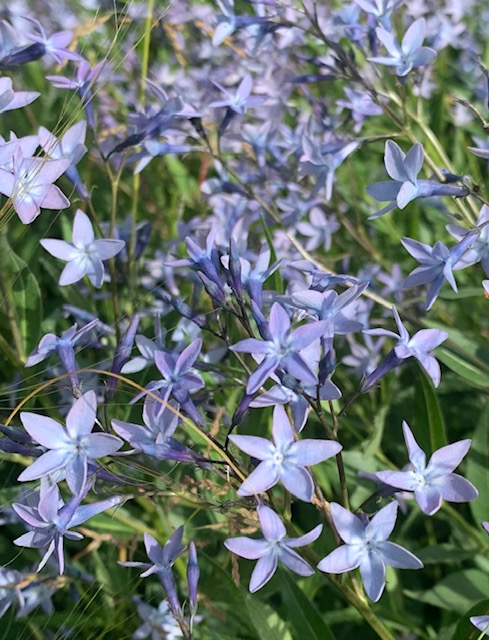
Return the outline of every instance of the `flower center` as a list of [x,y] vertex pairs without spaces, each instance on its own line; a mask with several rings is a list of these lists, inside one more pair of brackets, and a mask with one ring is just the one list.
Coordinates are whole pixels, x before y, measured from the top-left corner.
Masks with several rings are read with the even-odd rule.
[[273,458],[272,459],[274,464],[279,466],[283,464],[285,457],[283,453],[279,451],[277,451],[273,454]]

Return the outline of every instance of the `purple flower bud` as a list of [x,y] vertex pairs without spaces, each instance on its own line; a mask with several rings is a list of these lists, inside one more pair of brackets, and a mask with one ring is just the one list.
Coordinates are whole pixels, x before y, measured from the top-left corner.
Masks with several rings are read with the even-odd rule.
[[191,307],[179,299],[169,295],[168,299],[174,308],[182,317],[192,321],[198,326],[202,328],[206,327],[208,325],[202,317],[196,316]]
[[198,606],[197,593],[197,589],[200,573],[197,556],[196,548],[194,542],[190,542],[189,549],[189,559],[187,567],[187,574],[188,588],[190,607],[192,618],[195,614]]
[[[139,315],[136,314],[133,318],[128,328],[122,337],[120,342],[116,348],[112,365],[111,372],[116,374],[120,374],[123,366],[130,359],[136,333],[140,320]],[[118,381],[116,377],[110,377],[108,382],[106,394],[106,399],[109,399],[113,397]]]
[[241,263],[237,244],[231,236],[230,240],[229,253],[229,270],[231,278],[231,284],[238,299],[242,299],[242,295],[243,289],[241,277]]
[[2,69],[7,69],[17,67],[33,61],[41,59],[46,53],[46,48],[44,44],[36,42],[30,45],[25,46],[14,51],[4,59],[2,59],[1,66]]
[[178,597],[176,590],[176,586],[174,578],[170,568],[169,570],[158,573],[161,584],[165,590],[168,600],[171,609],[173,614],[177,620],[183,620],[183,615],[181,606]]

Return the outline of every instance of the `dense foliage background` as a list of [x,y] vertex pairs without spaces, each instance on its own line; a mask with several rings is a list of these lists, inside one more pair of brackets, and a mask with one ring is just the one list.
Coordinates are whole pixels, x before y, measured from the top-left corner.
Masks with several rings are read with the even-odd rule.
[[[0,9],[0,390],[1,432],[0,635],[18,638],[264,640],[377,638],[462,640],[484,636],[489,614],[489,505],[489,335],[486,321],[489,289],[488,162],[489,9],[479,0],[314,2],[310,0],[127,2],[15,0]],[[436,481],[424,473],[424,462],[403,427],[406,420],[427,460],[438,449],[470,439],[433,457]],[[322,532],[307,538],[292,561],[283,543],[322,525]],[[357,546],[348,571],[332,552],[343,543]],[[380,538],[359,543],[369,517]],[[141,569],[119,563],[148,563],[156,574],[140,578]],[[389,475],[375,473],[405,469],[401,486]],[[389,538],[410,554],[381,545]],[[266,543],[229,542],[246,536]],[[398,503],[397,523],[388,519]]]

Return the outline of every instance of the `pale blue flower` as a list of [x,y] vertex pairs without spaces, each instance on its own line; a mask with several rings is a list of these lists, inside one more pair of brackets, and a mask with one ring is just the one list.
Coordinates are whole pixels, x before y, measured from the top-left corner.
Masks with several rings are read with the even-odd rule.
[[338,442],[326,440],[312,439],[303,439],[295,442],[295,433],[282,405],[276,405],[273,414],[273,443],[261,437],[255,436],[233,435],[228,437],[236,446],[249,455],[261,461],[259,465],[242,484],[238,491],[238,495],[245,496],[255,495],[269,489],[281,481],[287,490],[301,500],[311,502],[314,494],[314,483],[311,475],[306,467],[314,465],[324,461],[340,452],[343,448]]
[[104,267],[103,262],[117,255],[125,246],[124,241],[107,239],[96,240],[90,219],[83,211],[78,210],[75,216],[72,235],[72,243],[54,239],[44,239],[39,242],[51,255],[68,263],[61,274],[59,283],[62,287],[79,282],[86,274],[94,287],[101,288],[104,278]]
[[315,570],[292,549],[307,545],[315,541],[321,535],[323,524],[319,525],[306,534],[297,538],[287,538],[285,526],[273,510],[261,504],[257,509],[258,516],[264,537],[263,539],[254,539],[243,537],[228,539],[224,543],[227,549],[239,556],[247,559],[258,560],[251,577],[249,588],[250,592],[254,593],[265,585],[273,576],[277,568],[279,561],[291,570],[301,576],[312,576]]
[[89,461],[114,454],[122,445],[122,441],[118,437],[104,433],[92,433],[95,424],[97,403],[95,391],[89,391],[75,401],[66,418],[66,429],[59,423],[51,418],[30,412],[22,412],[20,416],[23,426],[34,440],[48,450],[44,453],[18,476],[19,481],[28,481],[41,478],[61,469],[65,469],[67,484],[74,495],[81,495],[87,481],[88,465]]
[[403,425],[404,437],[408,451],[410,463],[409,469],[402,471],[382,471],[375,474],[384,483],[402,490],[414,492],[415,498],[423,512],[430,516],[435,514],[441,507],[442,499],[451,502],[467,502],[475,499],[478,495],[477,489],[467,480],[453,472],[468,452],[471,442],[470,438],[443,447],[434,452],[427,465],[425,454],[418,445],[408,425],[404,420]]
[[428,47],[421,46],[425,37],[426,27],[426,22],[424,17],[413,22],[404,35],[401,45],[396,41],[392,33],[381,27],[376,29],[376,33],[378,38],[384,45],[388,51],[390,57],[378,57],[368,58],[369,61],[379,64],[396,67],[396,74],[401,77],[406,76],[412,69],[429,64],[433,61],[436,56],[436,51]]
[[413,554],[404,548],[387,540],[394,529],[397,516],[398,504],[393,502],[381,509],[369,522],[367,516],[358,517],[336,503],[331,503],[331,513],[336,530],[345,544],[335,549],[318,564],[318,568],[326,573],[339,574],[359,568],[367,595],[374,602],[379,601],[385,586],[385,571],[386,564],[396,568],[419,569],[423,567],[423,563]]

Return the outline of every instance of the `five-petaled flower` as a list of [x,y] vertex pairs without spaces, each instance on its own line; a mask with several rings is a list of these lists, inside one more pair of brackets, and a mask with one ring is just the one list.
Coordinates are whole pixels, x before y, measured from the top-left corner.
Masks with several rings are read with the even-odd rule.
[[88,490],[88,486],[83,487],[81,494],[72,498],[65,504],[60,498],[58,486],[54,485],[41,484],[41,488],[37,507],[17,503],[13,505],[14,512],[33,529],[14,540],[14,544],[25,547],[42,549],[47,548],[43,557],[37,568],[39,572],[47,562],[53,553],[56,553],[60,575],[64,573],[63,539],[78,540],[84,538],[81,533],[68,531],[72,528],[78,526],[90,518],[108,509],[121,504],[124,500],[123,496],[114,496],[98,502],[80,506],[81,501]]
[[245,339],[230,347],[231,351],[250,353],[264,357],[257,368],[251,375],[248,381],[246,392],[249,396],[255,393],[278,367],[280,367],[298,379],[308,384],[317,384],[318,380],[316,375],[302,357],[300,352],[324,334],[328,326],[327,322],[316,322],[310,323],[290,331],[291,322],[287,313],[279,303],[274,303],[271,309],[269,321],[266,331],[266,340],[260,340],[253,338]]
[[433,196],[444,196],[463,197],[469,194],[468,189],[462,185],[442,183],[424,179],[419,179],[418,175],[422,168],[424,157],[424,149],[420,143],[414,144],[406,154],[402,150],[393,140],[386,140],[384,162],[387,173],[392,180],[376,182],[367,186],[366,190],[368,194],[376,200],[382,202],[390,202],[384,208],[369,216],[369,220],[376,219],[397,208],[403,209],[412,201],[417,198],[425,198]]
[[392,502],[382,509],[369,521],[365,515],[361,518],[348,511],[336,503],[331,503],[331,513],[335,527],[345,544],[336,548],[317,565],[319,569],[327,573],[337,574],[351,571],[359,567],[366,593],[373,602],[378,602],[384,590],[386,565],[397,568],[418,569],[423,568],[423,563],[413,554],[401,546],[387,540],[394,529],[397,516],[398,503]]
[[251,577],[249,588],[250,592],[254,593],[265,585],[273,576],[280,561],[291,570],[300,576],[310,576],[314,574],[314,569],[291,548],[308,545],[318,539],[322,531],[323,525],[319,525],[306,534],[296,538],[287,538],[284,524],[271,508],[260,504],[257,511],[264,538],[259,540],[246,537],[239,537],[226,540],[224,544],[232,553],[247,559],[258,560]]
[[68,168],[72,162],[68,159],[48,160],[41,158],[25,158],[19,147],[13,157],[13,173],[0,167],[0,193],[10,197],[15,210],[24,224],[30,224],[40,213],[41,208],[59,210],[67,208],[70,203],[58,187],[53,184]]
[[401,241],[406,250],[421,264],[411,272],[404,282],[404,287],[418,286],[424,284],[430,284],[426,300],[426,310],[430,309],[436,300],[445,281],[448,281],[454,291],[459,291],[453,274],[453,270],[462,257],[477,237],[478,231],[474,230],[464,236],[458,244],[449,249],[439,240],[433,247],[409,238],[402,238]]
[[39,242],[52,256],[68,262],[60,276],[59,285],[64,286],[73,284],[87,275],[92,285],[98,288],[102,287],[104,276],[104,268],[103,261],[112,258],[120,252],[126,246],[124,241],[107,239],[95,240],[93,228],[89,218],[83,211],[78,210],[75,216],[72,235],[72,243],[54,239],[44,239]]
[[427,465],[426,462],[426,455],[419,447],[408,425],[404,420],[403,425],[404,437],[408,451],[410,463],[409,469],[402,471],[381,471],[376,474],[379,479],[386,484],[399,489],[414,492],[415,497],[422,511],[428,515],[434,515],[441,507],[442,499],[451,502],[465,502],[473,500],[478,496],[477,490],[468,480],[452,472],[461,462],[467,453],[471,443],[470,439],[463,440],[443,447],[433,453]]
[[405,76],[413,69],[431,63],[437,55],[435,50],[431,48],[421,46],[425,36],[426,26],[425,18],[421,18],[412,23],[403,38],[400,46],[392,34],[381,26],[375,30],[378,38],[386,48],[390,57],[376,57],[368,58],[369,61],[379,64],[396,67],[396,74],[401,77]]
[[122,445],[122,441],[118,437],[104,433],[92,433],[95,424],[97,407],[95,391],[88,391],[76,401],[66,417],[66,431],[59,422],[51,418],[28,412],[22,412],[20,417],[23,425],[26,430],[33,439],[48,450],[21,473],[18,479],[22,481],[27,481],[39,479],[61,469],[65,470],[67,483],[73,494],[80,495],[87,481],[88,461],[114,454]]
[[249,496],[265,491],[281,481],[288,491],[300,499],[311,503],[314,492],[314,482],[306,467],[317,464],[324,461],[340,452],[342,447],[338,442],[318,439],[306,439],[295,441],[295,433],[282,405],[277,405],[274,410],[273,417],[273,443],[261,437],[255,436],[232,435],[228,438],[244,452],[261,461],[259,465],[242,484],[238,491],[238,495]]
[[391,337],[397,339],[398,344],[386,357],[382,362],[365,380],[362,385],[362,391],[368,390],[388,371],[403,363],[406,359],[413,357],[417,359],[431,379],[435,387],[439,386],[441,375],[440,365],[431,352],[448,338],[448,332],[436,329],[423,329],[419,331],[411,338],[394,305],[392,309],[399,332],[399,335],[394,332],[383,329],[368,329],[363,332],[369,335]]

